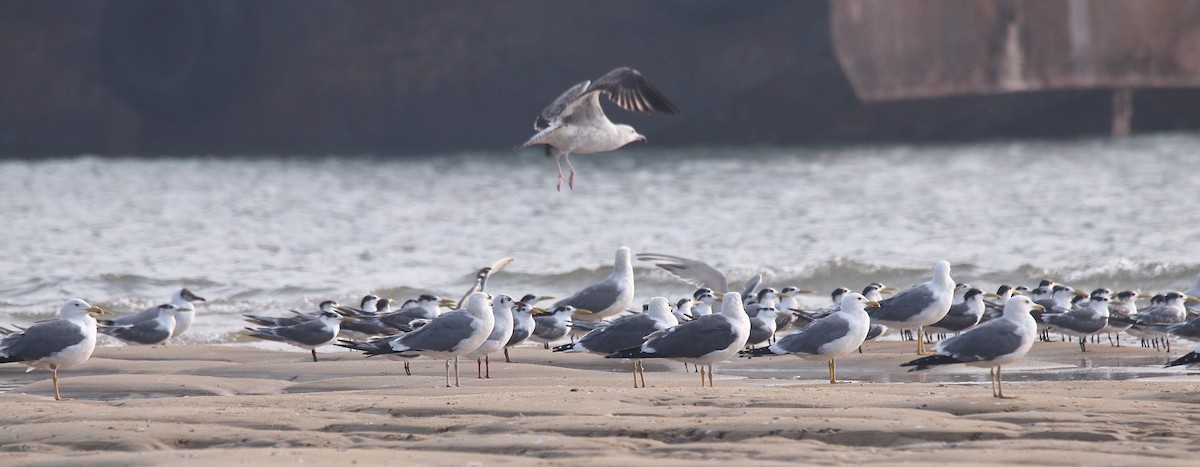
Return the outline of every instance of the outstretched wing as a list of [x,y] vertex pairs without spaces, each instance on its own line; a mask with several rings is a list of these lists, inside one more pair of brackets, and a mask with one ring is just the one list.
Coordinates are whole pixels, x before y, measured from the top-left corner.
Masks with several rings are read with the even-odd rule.
[[648,253],[640,253],[635,256],[638,260],[651,262],[678,278],[692,285],[709,288],[718,293],[725,293],[729,291],[727,278],[723,273],[710,265],[701,261],[666,254]]
[[569,88],[554,100],[550,105],[546,107],[535,121],[534,126],[534,131],[540,131],[546,128],[563,113],[564,109],[581,96],[591,83],[588,79]]
[[591,83],[583,93],[601,91],[613,102],[623,109],[632,112],[648,113],[655,111],[676,116],[680,112],[665,96],[646,80],[642,76],[638,71],[627,67],[621,67],[613,70]]

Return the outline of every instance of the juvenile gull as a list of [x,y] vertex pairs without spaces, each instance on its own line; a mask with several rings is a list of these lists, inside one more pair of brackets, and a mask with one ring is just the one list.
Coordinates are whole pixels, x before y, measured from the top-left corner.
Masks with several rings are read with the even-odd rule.
[[608,277],[597,283],[590,285],[574,294],[556,302],[551,308],[556,309],[565,306],[571,306],[577,310],[589,312],[584,315],[575,318],[586,321],[597,321],[625,311],[633,301],[635,288],[630,249],[626,247],[620,247],[615,254],[613,269]]
[[646,138],[629,125],[615,124],[609,120],[600,104],[599,96],[603,94],[622,109],[633,112],[646,113],[654,111],[675,115],[680,112],[671,102],[634,69],[623,67],[613,70],[593,82],[585,80],[568,89],[543,110],[534,123],[536,134],[517,149],[539,144],[547,145],[547,157],[554,156],[558,170],[556,189],[561,190],[562,180],[561,160],[566,160],[570,173],[567,184],[573,189],[575,172],[569,158],[571,154],[585,154],[612,151],[634,141],[645,141]]
[[[955,284],[950,275],[950,264],[942,259],[936,263],[933,269],[931,280],[902,291],[889,298],[879,301],[879,308],[873,308],[868,312],[873,322],[895,328],[917,328],[917,335],[922,336],[923,327],[938,322],[947,314],[951,305]],[[924,339],[917,338],[917,355],[925,355]]]
[[[641,346],[611,354],[606,358],[628,358],[633,359],[656,358],[665,358],[699,366],[706,364],[708,373],[708,385],[713,387],[713,364],[727,360],[744,347],[749,336],[750,321],[744,310],[740,294],[736,292],[730,292],[723,295],[721,312],[706,316],[651,334]],[[702,387],[705,381],[705,367],[700,367]]]
[[155,307],[157,314],[154,319],[137,321],[131,324],[117,324],[98,327],[99,332],[116,338],[127,344],[157,345],[165,342],[171,338],[176,327],[176,316],[178,309],[174,304],[163,304]]
[[835,359],[851,354],[862,345],[868,334],[870,320],[864,307],[875,307],[879,304],[856,292],[843,295],[839,311],[813,322],[798,332],[784,337],[768,347],[742,352],[743,357],[792,354],[807,360],[828,360],[830,384],[837,384]]
[[251,337],[274,341],[287,343],[310,351],[314,362],[318,362],[316,348],[334,342],[339,332],[343,316],[334,312],[322,312],[318,318],[292,325],[279,327],[245,328]]
[[29,366],[28,372],[34,369],[49,369],[52,373],[52,384],[56,400],[63,400],[59,392],[57,370],[67,369],[80,365],[89,359],[94,350],[97,334],[97,322],[89,313],[105,314],[105,310],[92,306],[80,298],[72,298],[59,308],[59,318],[40,321],[21,331],[9,334],[0,339],[0,363],[16,362]]
[[[172,294],[169,304],[173,305],[178,308],[174,315],[174,324],[170,336],[179,336],[191,327],[195,319],[195,302],[207,300],[195,294],[186,288],[181,288]],[[143,322],[157,319],[160,313],[159,306],[153,306],[136,313],[115,318],[101,323],[107,325],[133,325]]]
[[455,386],[459,386],[458,358],[477,349],[490,335],[495,322],[490,299],[486,293],[474,292],[468,298],[464,308],[443,313],[425,325],[412,332],[392,338],[381,338],[362,343],[344,340],[337,345],[363,351],[368,357],[379,355],[394,355],[404,358],[426,357],[445,360],[446,380],[446,387],[451,387],[449,377],[450,361],[455,360]]
[[1005,305],[1004,314],[999,318],[989,321],[958,335],[939,342],[935,348],[934,355],[913,360],[900,366],[916,366],[912,371],[923,370],[933,366],[960,363],[972,366],[989,368],[991,379],[993,396],[999,398],[1008,398],[1002,394],[1001,366],[1020,360],[1031,348],[1037,333],[1037,323],[1030,314],[1031,310],[1040,309],[1041,305],[1034,304],[1030,298],[1018,295],[1011,297]]

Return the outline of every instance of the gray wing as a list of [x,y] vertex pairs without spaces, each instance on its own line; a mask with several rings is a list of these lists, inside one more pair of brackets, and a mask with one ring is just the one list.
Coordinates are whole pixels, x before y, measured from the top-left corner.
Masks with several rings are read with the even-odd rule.
[[65,320],[57,319],[37,323],[19,333],[6,335],[0,342],[0,362],[7,362],[30,361],[48,357],[59,351],[83,341],[85,336],[79,327]]
[[400,344],[414,350],[422,350],[438,352],[445,352],[454,350],[460,343],[471,335],[474,329],[475,318],[465,311],[458,310],[444,314],[433,320],[426,325],[409,334],[403,336],[398,339]]
[[934,294],[930,286],[922,284],[905,290],[880,302],[878,308],[871,308],[867,310],[869,315],[872,320],[892,321],[897,322],[905,321],[920,313],[934,301]]
[[581,310],[596,312],[604,310],[613,305],[623,290],[623,284],[610,278],[587,287],[574,294],[555,303],[551,310],[559,307],[569,305]]
[[535,121],[534,126],[534,131],[540,131],[548,127],[550,123],[558,118],[568,106],[582,95],[587,87],[591,84],[591,80],[586,80],[569,88],[552,102],[548,107],[546,107]]
[[763,275],[761,274],[757,274],[751,278],[745,283],[743,288],[742,297],[753,297],[755,294],[755,292],[761,284],[763,280]]
[[323,344],[333,339],[334,336],[321,320],[313,320],[290,326],[277,328],[261,329],[255,330],[258,336],[270,339],[272,336],[277,340],[281,340],[298,343],[311,346]]
[[980,361],[989,361],[1014,352],[1021,346],[1022,340],[1018,333],[1020,331],[1017,325],[1009,320],[1001,319],[986,323],[957,336],[946,339],[938,347],[937,353],[951,356],[963,362]]
[[520,343],[529,338],[532,333],[530,329],[524,328],[514,329],[513,333],[509,340],[504,347],[509,347]]
[[638,71],[627,67],[620,67],[609,72],[592,83],[583,93],[587,93],[599,91],[604,93],[609,99],[623,109],[631,112],[648,113],[655,111],[676,116],[680,112],[665,96],[646,80],[642,76]]
[[141,344],[155,344],[164,341],[170,337],[172,329],[160,328],[158,320],[148,320],[129,325],[106,326],[98,328],[99,332],[119,339],[123,341]]
[[978,321],[975,316],[968,313],[969,307],[964,303],[951,306],[946,316],[930,327],[945,329],[952,331],[960,331],[976,324]]
[[133,314],[127,315],[112,319],[111,322],[116,325],[131,325],[150,320],[156,319],[159,313],[159,305],[154,306]]
[[651,262],[678,278],[692,285],[699,287],[707,287],[717,293],[723,294],[729,291],[727,277],[720,271],[708,264],[701,261],[666,254],[648,253],[640,253],[635,256],[638,260]]
[[656,331],[658,322],[647,316],[639,315],[617,321],[606,327],[588,333],[579,340],[579,344],[593,352],[606,353],[611,353],[640,346],[648,335]]
[[723,349],[733,344],[736,335],[730,322],[721,315],[709,315],[665,330],[647,340],[643,347],[653,348],[655,355],[668,358],[698,358],[717,350]]
[[535,316],[534,320],[536,324],[531,333],[542,339],[556,339],[561,337],[567,333],[567,326],[558,326],[558,321],[552,316]]
[[1094,332],[1098,331],[1107,325],[1107,319],[1093,316],[1089,314],[1077,313],[1067,313],[1063,314],[1043,314],[1042,317],[1044,322],[1053,326],[1064,329],[1077,332]]
[[836,313],[825,318],[817,320],[798,332],[780,339],[771,347],[773,351],[777,349],[786,351],[788,353],[801,353],[818,355],[820,347],[833,341],[845,337],[850,331],[850,323]]

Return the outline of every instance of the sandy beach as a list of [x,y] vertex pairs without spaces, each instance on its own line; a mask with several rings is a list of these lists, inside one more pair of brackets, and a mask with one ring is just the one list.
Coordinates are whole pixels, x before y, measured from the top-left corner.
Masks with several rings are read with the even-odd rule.
[[[255,349],[237,346],[100,347],[85,366],[60,373],[63,395],[77,400],[54,402],[48,372],[25,373],[20,365],[0,365],[0,381],[9,391],[0,395],[0,465],[131,465],[424,464],[439,465],[796,464],[921,464],[1193,465],[1200,446],[1200,377],[1191,371],[1157,371],[1168,354],[1147,349],[1098,345],[1085,358],[1072,343],[1038,343],[1027,361],[1005,372],[1007,401],[991,398],[985,369],[954,368],[918,374],[894,366],[910,358],[911,342],[871,342],[866,352],[839,361],[840,377],[856,382],[829,386],[824,364],[786,357],[737,361],[718,367],[717,388],[699,388],[699,376],[672,362],[648,362],[646,389],[633,389],[626,364],[589,355],[552,353],[526,346],[512,351],[514,363],[493,362],[492,379],[476,380],[474,363],[462,362],[462,388],[445,388],[442,362],[419,360],[413,363],[414,375],[406,377],[399,362],[362,357],[352,352],[325,353],[321,362],[312,363],[306,353]],[[1151,371],[1134,379],[1023,381],[1067,372]],[[800,378],[747,378],[738,374],[801,369]],[[878,382],[881,373],[916,382]],[[956,375],[973,381],[954,382]]]

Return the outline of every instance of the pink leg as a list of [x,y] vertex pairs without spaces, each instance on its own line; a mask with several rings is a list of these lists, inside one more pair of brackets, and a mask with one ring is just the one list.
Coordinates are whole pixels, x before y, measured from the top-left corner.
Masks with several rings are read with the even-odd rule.
[[561,152],[556,155],[555,159],[558,170],[558,177],[556,185],[556,191],[561,191],[561,187],[563,180],[563,174],[561,168],[561,160],[562,154]]
[[567,163],[569,170],[569,174],[568,183],[569,187],[573,190],[573,184],[575,176],[575,172],[569,158],[570,153],[566,152],[563,156]]

